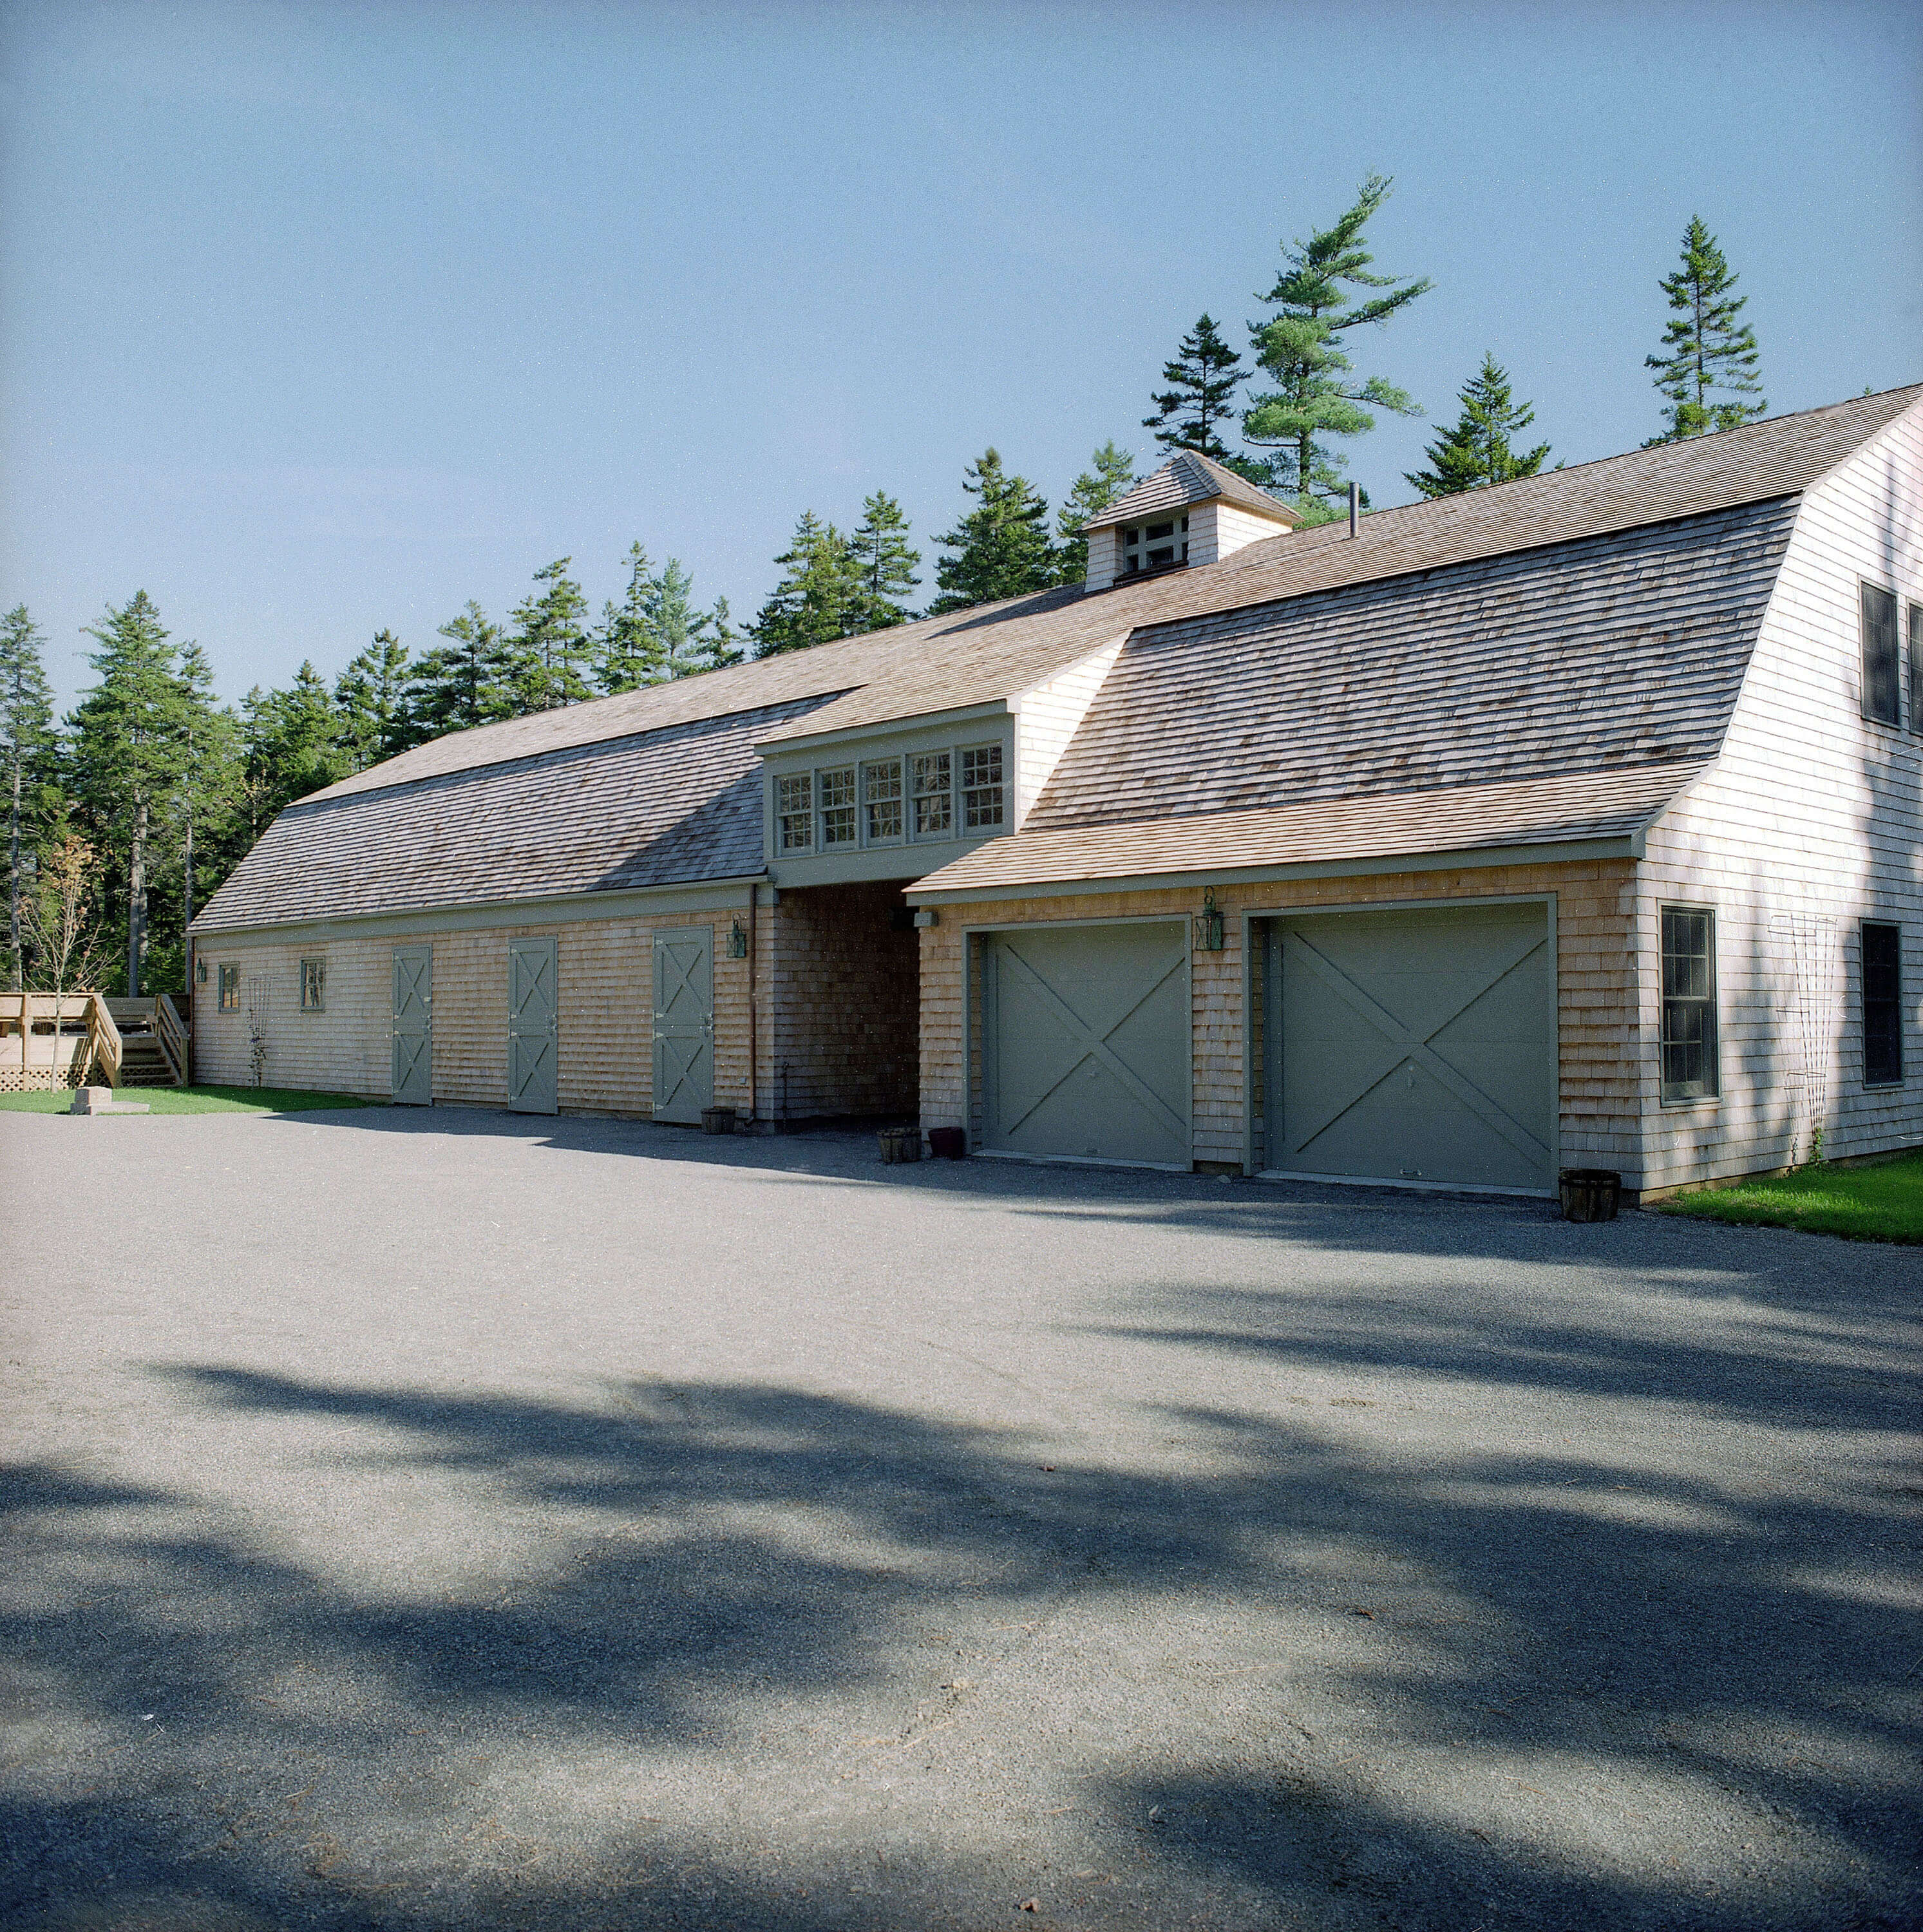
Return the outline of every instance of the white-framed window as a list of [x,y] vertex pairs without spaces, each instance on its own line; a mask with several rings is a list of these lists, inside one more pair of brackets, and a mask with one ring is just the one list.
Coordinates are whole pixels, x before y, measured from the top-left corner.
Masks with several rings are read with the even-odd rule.
[[817,775],[819,800],[820,846],[823,850],[852,848],[858,844],[856,777],[856,768],[851,765],[820,771]]
[[1123,574],[1136,574],[1185,565],[1188,560],[1189,517],[1185,514],[1142,524],[1123,526],[1120,533]]
[[963,748],[961,753],[961,782],[962,794],[962,824],[964,834],[1000,827],[1004,821],[1002,746],[999,744]]
[[904,835],[902,761],[898,758],[865,762],[860,769],[865,842],[871,845],[901,842]]
[[1860,926],[1860,987],[1863,1040],[1863,1081],[1866,1088],[1900,1085],[1904,1079],[1902,1045],[1901,932],[1895,923],[1864,921]]
[[914,838],[946,838],[953,836],[952,753],[945,751],[914,754],[911,760]]
[[1660,1071],[1661,1100],[1666,1103],[1715,1097],[1720,1092],[1714,916],[1708,909],[1665,906],[1661,908],[1660,954],[1661,994]]
[[226,1011],[238,1011],[240,1004],[239,994],[241,968],[238,964],[224,964],[218,968],[218,1008]]
[[813,844],[813,785],[812,772],[778,777],[776,784],[778,831],[779,849],[784,852],[810,850]]
[[304,1012],[318,1012],[325,1011],[326,964],[325,958],[303,958],[300,963],[300,1010]]

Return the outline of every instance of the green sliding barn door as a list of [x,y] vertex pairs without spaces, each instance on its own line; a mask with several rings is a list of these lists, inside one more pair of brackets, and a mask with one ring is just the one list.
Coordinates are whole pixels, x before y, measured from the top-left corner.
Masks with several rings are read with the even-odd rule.
[[392,953],[392,1031],[391,1096],[396,1104],[429,1106],[432,1100],[432,1046],[431,1042],[432,945],[395,945]]
[[509,940],[508,1102],[509,1110],[552,1114],[558,1110],[558,942],[554,937]]
[[991,934],[982,949],[984,1146],[989,1150],[1183,1167],[1190,1165],[1191,1030],[1186,921],[1075,926],[1038,926]]
[[714,1104],[712,928],[705,925],[656,931],[653,937],[652,1112],[656,1119],[680,1124],[698,1124],[702,1110]]
[[1558,1103],[1556,979],[1546,906],[1539,903],[1278,917],[1269,922],[1267,973],[1268,1168],[1280,1173],[1473,1185],[1535,1192],[1553,1188]]

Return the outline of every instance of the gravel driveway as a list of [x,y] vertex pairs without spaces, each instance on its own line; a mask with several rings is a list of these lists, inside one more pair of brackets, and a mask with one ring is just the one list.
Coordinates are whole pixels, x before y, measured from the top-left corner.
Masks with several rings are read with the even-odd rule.
[[273,1118],[0,1117],[7,1364],[0,1922],[10,1928],[1421,1928],[1910,1927],[1918,1922],[1918,1254],[1646,1215],[1571,1228],[1540,1205],[976,1162],[884,1168],[862,1136],[716,1142],[643,1124],[382,1110]]

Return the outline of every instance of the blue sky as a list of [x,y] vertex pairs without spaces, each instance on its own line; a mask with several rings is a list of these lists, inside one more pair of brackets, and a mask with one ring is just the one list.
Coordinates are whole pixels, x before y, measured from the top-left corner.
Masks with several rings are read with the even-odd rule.
[[[1437,286],[1358,355],[1445,420],[1486,348],[1507,363],[1558,458],[1576,462],[1636,446],[1658,423],[1647,371],[1684,224],[1700,212],[1742,275],[1773,412],[1923,377],[1923,9],[1882,4],[1569,7],[922,6],[86,5],[0,9],[0,605],[29,604],[64,698],[87,682],[81,625],[145,587],[176,634],[207,646],[226,696],[287,678],[304,656],[330,676],[382,625],[418,650],[470,597],[502,614],[544,563],[569,554],[595,604],[617,592],[633,537],[752,617],[801,510],[851,523],[866,492],[887,488],[912,516],[932,595],[935,533],[954,521],[964,467],[989,442],[1054,500],[1106,436],[1153,456],[1143,417],[1163,361],[1204,308],[1244,337],[1288,238],[1329,222],[1371,170],[1396,177],[1395,196],[1371,230],[1379,266]],[[1391,419],[1351,452],[1376,502],[1406,501],[1429,426]]]

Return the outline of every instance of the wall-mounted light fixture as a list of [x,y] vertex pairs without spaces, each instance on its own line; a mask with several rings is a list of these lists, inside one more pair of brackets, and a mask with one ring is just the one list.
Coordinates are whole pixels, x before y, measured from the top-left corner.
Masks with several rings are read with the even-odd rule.
[[737,918],[733,921],[728,939],[727,956],[731,958],[746,958],[748,951],[748,934],[740,920]]
[[913,922],[915,928],[924,929],[936,927],[939,922],[938,911],[934,908],[920,908],[915,912]]
[[1225,925],[1223,915],[1216,905],[1213,888],[1205,891],[1204,910],[1193,919],[1195,950],[1208,952],[1222,952],[1225,946]]
[[197,984],[204,985],[207,982],[208,976],[207,964],[204,958],[196,957],[195,968],[195,979]]

